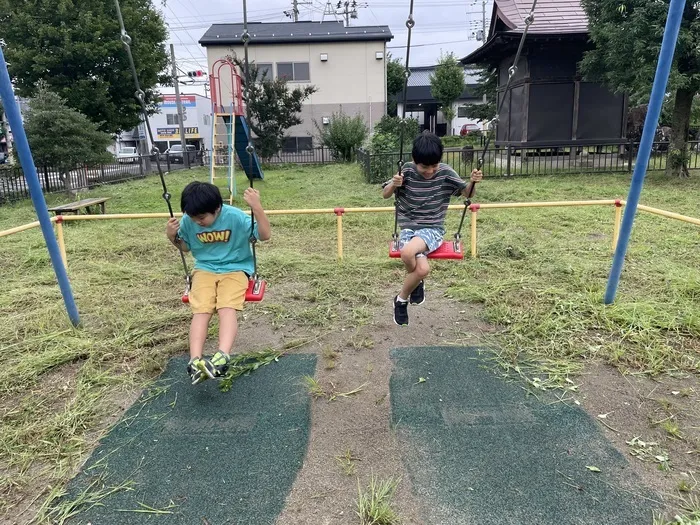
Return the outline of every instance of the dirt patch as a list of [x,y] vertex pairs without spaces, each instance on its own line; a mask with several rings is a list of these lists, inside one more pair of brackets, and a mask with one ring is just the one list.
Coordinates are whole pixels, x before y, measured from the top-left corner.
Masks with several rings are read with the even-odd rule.
[[631,466],[647,486],[657,493],[667,512],[674,513],[682,511],[680,498],[686,494],[681,488],[692,489],[700,479],[700,379],[696,376],[666,376],[653,379],[630,374],[624,375],[614,367],[602,364],[593,364],[578,378],[581,404],[588,413],[600,423],[601,430],[620,452],[628,458]]
[[[358,478],[364,489],[373,473],[379,479],[397,478],[401,480],[395,499],[396,507],[405,525],[424,523],[418,502],[414,499],[410,480],[401,460],[399,444],[391,427],[389,388],[392,366],[389,353],[392,348],[410,346],[433,346],[449,344],[473,345],[479,343],[479,334],[489,328],[478,322],[478,310],[447,299],[438,291],[427,291],[426,304],[409,307],[410,323],[408,327],[395,326],[392,317],[392,295],[384,294],[381,299],[385,306],[375,310],[372,322],[355,329],[349,329],[330,334],[309,345],[293,351],[305,352],[314,351],[321,355],[315,376],[323,389],[330,393],[344,393],[362,386],[362,391],[347,398],[339,397],[332,401],[321,398],[314,400],[312,408],[312,423],[309,447],[305,461],[283,511],[276,523],[280,525],[311,523],[322,525],[356,525],[355,503],[358,493]],[[343,466],[343,457],[349,457],[353,466],[350,473]]]

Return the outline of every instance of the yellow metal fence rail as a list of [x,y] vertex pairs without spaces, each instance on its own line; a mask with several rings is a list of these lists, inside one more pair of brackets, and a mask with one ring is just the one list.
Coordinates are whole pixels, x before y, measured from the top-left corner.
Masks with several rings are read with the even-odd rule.
[[[477,223],[478,215],[482,210],[497,209],[508,209],[546,207],[575,207],[598,206],[615,206],[615,211],[612,242],[612,252],[618,242],[622,213],[622,208],[626,203],[621,199],[610,200],[563,201],[470,204],[469,208],[470,214],[470,228],[471,254],[472,258],[477,258]],[[396,209],[392,207],[332,208],[276,210],[266,210],[267,216],[287,215],[336,214],[337,246],[337,256],[339,260],[343,258],[343,216],[347,214],[368,213],[393,213]],[[52,217],[50,221],[54,223],[59,246],[64,263],[67,268],[67,259],[63,223],[71,221],[103,220],[152,219],[166,219],[171,216],[167,213],[140,213],[134,214],[73,215]],[[639,204],[638,209],[641,211],[700,226],[700,219]],[[0,238],[31,229],[39,227],[39,222],[37,221],[0,232]],[[448,210],[463,210],[463,205],[449,205]],[[180,212],[175,216],[182,216]]]

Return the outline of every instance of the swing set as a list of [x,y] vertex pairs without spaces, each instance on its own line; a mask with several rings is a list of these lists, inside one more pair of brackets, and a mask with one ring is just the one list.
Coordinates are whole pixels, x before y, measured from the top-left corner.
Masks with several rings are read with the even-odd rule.
[[[670,0],[666,22],[642,137],[623,217],[618,206],[616,214],[615,254],[604,299],[605,304],[611,304],[615,298],[637,209],[700,225],[698,219],[639,205],[639,200],[651,151],[654,135],[669,77],[685,4],[685,0]],[[61,226],[62,217],[50,218],[48,212],[27,139],[2,48],[0,46],[0,96],[4,104],[8,120],[14,133],[16,147],[38,218],[36,222],[3,232],[1,236],[36,227],[41,228],[70,321],[75,326],[80,326],[80,318],[66,270],[64,245]],[[146,115],[145,94],[140,87],[130,47],[131,39],[126,32],[118,0],[115,0],[121,32],[121,39],[126,49],[136,88],[135,96],[139,102],[149,137],[153,144],[153,135]],[[408,28],[408,39],[401,135],[401,150],[399,169],[403,167],[403,155],[407,81],[410,74],[408,67],[411,30],[414,25],[413,16],[413,0],[411,0],[409,20],[405,23]],[[251,242],[255,273],[250,279],[246,300],[253,301],[262,299],[266,283],[258,277],[255,253],[255,238]],[[463,258],[459,228],[454,242],[443,242],[446,246],[433,253],[432,258]],[[509,70],[506,92],[516,71],[528,28],[532,24],[537,0],[533,0],[532,8],[525,20],[526,25],[513,64]],[[157,167],[170,217],[174,216],[159,160],[156,154]],[[541,203],[495,204],[486,206],[497,208],[539,205],[577,205],[581,203]],[[247,30],[246,4],[243,0],[245,26],[246,78],[249,78],[247,44],[250,36]],[[181,257],[186,276],[188,291],[191,279],[184,255],[181,250]],[[482,167],[491,136],[488,139],[477,164],[478,170]],[[338,216],[339,246],[342,247],[341,213],[337,208],[334,212]],[[506,96],[501,98],[496,115],[491,124],[497,123]],[[99,218],[110,218],[102,216],[75,216],[70,219]],[[52,221],[57,225],[58,241],[52,230]],[[255,152],[248,136],[247,152]],[[251,219],[251,235],[254,231],[254,215]],[[471,227],[475,231],[474,214]],[[621,218],[621,226],[618,236],[617,229]],[[475,239],[472,248],[475,255]],[[369,209],[360,211],[377,211]]]
[[[121,32],[121,40],[126,50],[136,90],[135,95],[140,104],[142,116],[145,123],[151,144],[154,144],[152,131],[147,116],[145,101],[145,94],[141,88],[130,45],[132,40],[126,31],[120,7],[119,0],[115,0],[116,9]],[[245,302],[257,302],[262,301],[266,287],[266,283],[257,273],[256,239],[254,230],[255,226],[254,214],[251,208],[251,226],[249,239],[254,265],[254,273],[249,277],[249,281],[245,296]],[[244,45],[245,100],[248,100],[249,86],[249,60],[248,45],[250,38],[248,30],[246,1],[243,0],[244,31],[241,37]],[[170,200],[171,196],[168,191],[159,159],[160,157],[158,148],[153,145],[151,153],[155,155],[158,172],[163,191],[163,197],[167,205],[170,217],[175,217]],[[178,248],[185,275],[186,286],[181,301],[188,304],[192,279],[183,250],[178,243]],[[245,149],[249,163],[249,170],[247,174],[251,190],[253,187],[253,165],[255,154],[255,148],[252,141],[251,133],[248,132],[248,144]],[[246,114],[248,122],[250,122],[250,106],[246,104]]]
[[[404,74],[403,100],[400,130],[398,173],[401,173],[405,164],[404,159],[407,95],[408,80],[411,74],[409,66],[412,30],[415,25],[415,21],[413,16],[414,0],[410,0],[409,14],[405,24],[407,28],[407,37],[406,56]],[[464,222],[476,185],[472,183],[467,197],[464,202],[464,206],[459,226],[453,240],[443,242],[438,248],[427,255],[429,259],[463,260],[464,252],[461,237],[461,232]],[[512,80],[517,70],[517,65],[519,61],[530,25],[534,22],[534,16],[537,0],[533,0],[530,12],[524,19],[525,25],[514,60],[513,64],[509,69],[509,73],[504,92],[508,92]],[[398,202],[403,187],[397,187],[394,193],[395,216],[392,240],[389,244],[389,258],[401,258],[398,222]],[[477,163],[477,169],[481,170],[484,164],[485,156],[491,142],[491,134],[488,134],[487,139]],[[489,129],[494,129],[499,120],[499,116],[507,97],[504,95],[498,105],[496,114],[489,124]]]

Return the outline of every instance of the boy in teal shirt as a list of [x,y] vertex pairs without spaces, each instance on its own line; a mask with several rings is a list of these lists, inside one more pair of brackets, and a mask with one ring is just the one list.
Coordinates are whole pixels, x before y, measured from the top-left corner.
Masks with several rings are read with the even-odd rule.
[[[230,359],[230,354],[237,332],[237,309],[242,311],[249,278],[254,272],[254,263],[249,242],[251,231],[251,217],[240,209],[224,204],[218,187],[212,184],[194,181],[186,186],[181,197],[182,220],[172,218],[168,221],[166,233],[170,241],[184,251],[191,251],[195,261],[192,277],[189,301],[193,314],[190,331],[190,359],[187,370],[194,385],[208,378],[216,378],[226,373]],[[242,196],[251,209],[255,219],[253,234],[256,239],[264,241],[270,239],[270,223],[262,207],[258,191],[249,187]],[[210,358],[202,357],[210,319],[216,311],[219,316],[219,350]]]

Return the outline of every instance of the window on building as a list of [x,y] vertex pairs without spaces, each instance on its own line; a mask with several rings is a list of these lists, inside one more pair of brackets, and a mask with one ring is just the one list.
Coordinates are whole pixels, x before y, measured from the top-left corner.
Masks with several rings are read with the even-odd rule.
[[277,63],[277,74],[278,78],[283,78],[289,80],[293,80],[293,63]]
[[203,124],[206,126],[210,125],[210,115],[206,114],[204,115],[203,116]]
[[311,150],[313,147],[313,141],[312,137],[297,137],[297,150],[300,151],[304,151]]
[[301,63],[294,63],[294,81],[309,81],[310,79],[309,62],[303,62]]
[[265,78],[271,80],[273,79],[272,63],[258,63],[257,66],[257,80],[259,81]]
[[174,114],[166,114],[167,125],[179,125],[178,114],[176,113]]
[[301,82],[309,81],[310,79],[309,62],[299,62],[297,63],[277,63],[277,74],[278,78],[283,78],[290,81]]
[[288,153],[298,153],[303,151],[307,151],[313,149],[313,138],[308,136],[304,136],[300,137],[286,137],[285,141],[283,145],[283,152]]
[[458,117],[461,118],[468,118],[468,113],[467,115],[468,110],[467,106],[463,105],[458,107]]

